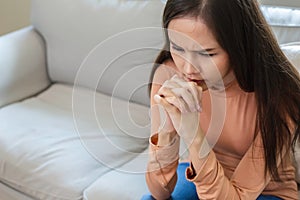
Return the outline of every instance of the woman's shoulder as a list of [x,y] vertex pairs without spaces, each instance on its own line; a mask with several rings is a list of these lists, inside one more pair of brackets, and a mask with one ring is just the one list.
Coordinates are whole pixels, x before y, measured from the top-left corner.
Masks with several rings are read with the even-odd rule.
[[158,84],[162,85],[165,81],[171,79],[171,77],[178,73],[177,67],[173,61],[174,60],[168,59],[158,66],[154,74],[153,81],[154,84]]

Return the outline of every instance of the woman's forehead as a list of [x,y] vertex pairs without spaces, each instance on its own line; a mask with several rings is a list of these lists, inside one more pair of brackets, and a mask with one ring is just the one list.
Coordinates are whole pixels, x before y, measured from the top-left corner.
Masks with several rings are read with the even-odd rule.
[[177,19],[173,19],[169,24],[168,29],[168,33],[170,40],[178,45],[183,47],[188,46],[188,48],[192,50],[199,49],[199,47],[206,48],[214,46],[218,46],[218,44],[212,32],[208,27],[202,20],[194,18],[179,18]]

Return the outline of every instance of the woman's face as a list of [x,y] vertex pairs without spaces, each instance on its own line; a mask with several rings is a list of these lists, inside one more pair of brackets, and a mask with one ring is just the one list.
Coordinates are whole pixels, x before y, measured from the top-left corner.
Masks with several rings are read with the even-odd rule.
[[179,18],[173,20],[169,23],[168,32],[170,43],[170,51],[174,62],[179,72],[181,77],[187,81],[193,81],[202,86],[203,87],[207,87],[207,85],[214,87],[218,87],[220,83],[225,85],[229,82],[231,82],[234,76],[231,69],[228,54],[220,46],[210,30],[200,19],[192,18]]

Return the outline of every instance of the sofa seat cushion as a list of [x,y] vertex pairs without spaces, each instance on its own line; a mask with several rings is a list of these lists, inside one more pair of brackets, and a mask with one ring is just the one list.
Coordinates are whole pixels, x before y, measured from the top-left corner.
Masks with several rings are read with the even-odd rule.
[[[146,149],[148,141],[146,135],[147,126],[142,125],[148,123],[148,108],[116,99],[112,101],[110,97],[81,88],[77,89],[61,84],[55,84],[38,96],[5,107],[0,110],[0,171],[1,177],[0,181],[28,195],[38,199],[82,199],[83,190],[105,173],[124,165]],[[120,122],[113,118],[111,106],[112,102],[121,107],[127,108],[126,111],[130,110],[130,120],[140,125],[135,131],[126,118]],[[89,105],[90,97],[96,98],[95,104]],[[144,132],[145,136],[135,137],[132,133],[138,134]],[[118,117],[125,117],[127,114],[117,113]],[[97,121],[92,114],[97,113]]]
[[135,158],[121,167],[119,170],[115,170],[108,173],[101,177],[96,181],[88,188],[84,192],[84,200],[97,200],[101,199],[110,200],[140,200],[143,195],[149,193],[146,183],[145,176],[146,169],[148,158],[148,148],[145,151]]

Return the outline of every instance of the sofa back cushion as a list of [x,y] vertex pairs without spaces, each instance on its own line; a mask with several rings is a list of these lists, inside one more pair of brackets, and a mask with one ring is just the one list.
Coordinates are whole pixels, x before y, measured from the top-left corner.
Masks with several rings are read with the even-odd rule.
[[[67,83],[90,88],[90,89],[120,98],[147,105],[149,105],[149,98],[147,92],[147,87],[153,63],[163,44],[163,34],[160,28],[163,9],[165,4],[165,0],[75,0],[32,0],[32,24],[39,31],[46,41],[47,49],[47,61],[49,76],[53,82]],[[300,11],[296,9],[270,6],[262,6],[262,10],[268,22],[272,27],[280,44],[295,41],[300,41]]]
[[271,27],[276,36],[279,43],[281,44],[293,42],[298,41],[300,41],[300,6],[299,8],[293,7],[295,8],[289,7],[281,7],[269,5],[262,5],[261,9],[268,23]]
[[[137,0],[44,0],[32,0],[32,24],[41,34],[45,39],[47,45],[48,69],[49,75],[52,81],[83,86],[103,93],[143,104],[148,104],[147,85],[149,81],[149,76],[153,63],[163,44],[163,37],[161,29],[161,19],[164,3],[159,0],[143,1]],[[156,29],[146,27],[156,27]]]

